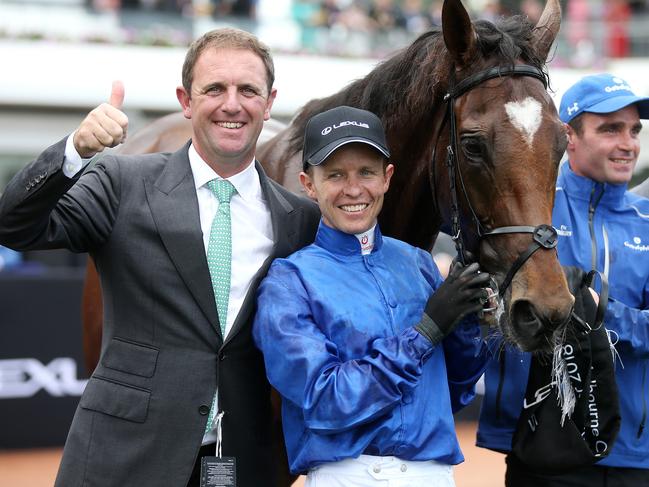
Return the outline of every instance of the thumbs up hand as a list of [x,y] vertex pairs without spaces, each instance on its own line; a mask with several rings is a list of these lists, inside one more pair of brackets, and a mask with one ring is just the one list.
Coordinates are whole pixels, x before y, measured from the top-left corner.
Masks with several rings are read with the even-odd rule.
[[82,122],[75,132],[73,142],[76,150],[82,158],[89,158],[109,147],[114,147],[125,140],[128,126],[128,118],[121,110],[125,93],[124,84],[120,81],[113,81],[109,103],[103,103],[91,111]]

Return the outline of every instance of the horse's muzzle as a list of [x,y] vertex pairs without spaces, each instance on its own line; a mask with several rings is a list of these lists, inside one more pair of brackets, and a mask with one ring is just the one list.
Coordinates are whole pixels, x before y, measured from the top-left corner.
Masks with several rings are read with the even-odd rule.
[[549,316],[541,314],[536,308],[533,303],[525,299],[520,299],[512,304],[510,316],[512,341],[523,351],[532,351],[539,352],[552,350],[553,342],[552,338],[557,329],[565,325],[567,321],[559,312],[553,313]]

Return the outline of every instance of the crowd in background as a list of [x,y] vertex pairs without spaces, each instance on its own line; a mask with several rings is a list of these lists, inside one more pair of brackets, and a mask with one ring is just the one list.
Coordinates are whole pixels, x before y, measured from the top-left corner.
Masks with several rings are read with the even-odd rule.
[[[396,31],[405,33],[409,37],[419,34],[441,23],[442,0],[294,0],[293,5],[293,16],[305,32],[304,44],[306,48],[317,48],[322,46],[313,45],[314,30],[322,29],[340,31],[353,35],[388,36]],[[607,57],[618,58],[629,56],[632,50],[632,15],[646,13],[649,9],[649,2],[644,0],[610,0],[599,2],[584,0],[568,0],[563,2],[567,33],[571,48],[576,50],[575,62],[583,66],[593,60],[587,53],[595,49],[594,43],[601,37]],[[466,0],[473,17],[494,21],[502,15],[523,14],[535,23],[540,17],[544,4],[542,0],[521,0],[513,3],[497,0]]]
[[[105,16],[118,19],[115,31],[93,30],[80,35],[82,41],[167,46],[185,46],[202,30],[224,24],[234,25],[258,35],[276,52],[300,52],[328,55],[381,58],[410,43],[416,36],[441,23],[442,0],[124,0],[52,0],[48,7],[78,5],[78,10],[91,18],[81,19],[80,24],[94,23],[95,17]],[[575,68],[601,67],[601,59],[649,56],[649,33],[645,27],[649,17],[649,0],[560,0],[564,12],[554,60]],[[537,22],[546,0],[462,0],[473,19],[497,20],[501,16],[522,14]],[[52,34],[52,27],[43,27],[40,33],[38,25],[30,20],[11,24],[0,24],[0,37],[56,40],[80,37],[70,31]],[[275,36],[282,38],[274,42],[266,36],[273,27]],[[0,6],[16,4],[16,0],[0,0]],[[24,32],[20,32],[20,23],[28,26]],[[5,16],[17,13],[10,10]]]
[[[440,23],[442,0],[293,0],[276,5],[278,10],[290,5],[286,13],[300,30],[300,44],[295,50],[326,54],[360,56],[370,55],[380,57],[407,43],[421,33]],[[568,63],[577,67],[588,67],[599,57],[618,58],[634,55],[645,55],[649,50],[649,39],[644,28],[649,11],[649,0],[561,0],[564,16],[562,35],[566,39],[564,51],[559,53]],[[206,17],[219,21],[232,22],[247,30],[264,21],[260,13],[263,0],[85,0],[90,12],[122,12],[126,15],[135,12],[157,13],[182,19]],[[540,17],[545,0],[464,0],[465,4],[474,19],[494,20],[503,15],[524,14],[534,22]]]

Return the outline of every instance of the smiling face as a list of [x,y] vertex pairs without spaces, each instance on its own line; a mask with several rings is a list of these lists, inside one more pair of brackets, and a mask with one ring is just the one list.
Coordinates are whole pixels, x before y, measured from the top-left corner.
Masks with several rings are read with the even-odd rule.
[[270,119],[270,112],[277,90],[268,91],[266,69],[261,58],[250,50],[231,48],[209,48],[201,53],[193,69],[193,79],[190,93],[183,87],[177,87],[177,96],[182,106],[185,117],[192,120],[192,141],[197,151],[206,162],[222,177],[228,177],[243,170],[254,157],[257,141],[263,127],[263,121]]
[[639,134],[642,128],[636,105],[630,105],[620,110],[607,114],[584,113],[580,115],[581,129],[577,130],[568,124],[568,154],[571,167],[576,174],[592,179],[599,182],[619,185],[628,183],[632,176],[640,151]]
[[360,143],[351,143],[341,147],[335,151],[320,165],[311,167],[308,173],[301,172],[300,180],[306,191],[307,195],[318,202],[325,224],[348,234],[359,234],[369,229],[375,224],[382,207],[384,196],[387,191],[395,167],[391,164],[385,165],[385,157],[375,149],[368,145]]

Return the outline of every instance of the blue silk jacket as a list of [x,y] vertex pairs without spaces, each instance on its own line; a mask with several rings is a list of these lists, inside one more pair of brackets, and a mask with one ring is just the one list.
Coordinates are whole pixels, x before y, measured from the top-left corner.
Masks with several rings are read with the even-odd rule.
[[434,460],[448,464],[459,464],[463,459],[456,436],[452,413],[472,401],[475,383],[483,372],[486,359],[476,318],[466,319],[439,345],[434,347],[412,327],[421,319],[426,301],[443,280],[429,253],[394,239],[383,237],[376,226],[374,250],[363,256],[357,238],[330,228],[321,222],[315,243],[284,259],[275,259],[258,292],[258,310],[253,330],[254,339],[264,354],[268,378],[283,397],[283,424],[291,472],[302,473],[317,465],[366,454],[382,456],[393,455],[406,460]]

